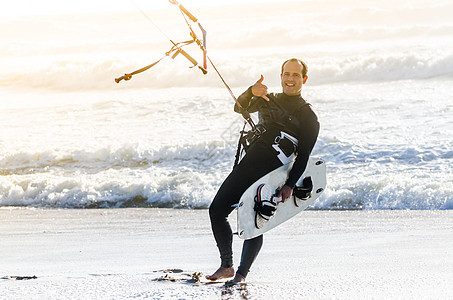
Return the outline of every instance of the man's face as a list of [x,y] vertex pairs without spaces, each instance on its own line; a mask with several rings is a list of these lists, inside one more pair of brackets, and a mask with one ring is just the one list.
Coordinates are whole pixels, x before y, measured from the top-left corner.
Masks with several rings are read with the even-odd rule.
[[302,74],[303,66],[299,62],[295,61],[289,61],[284,65],[283,72],[281,75],[281,82],[284,93],[289,96],[301,95],[302,86],[306,81],[308,77],[302,78]]

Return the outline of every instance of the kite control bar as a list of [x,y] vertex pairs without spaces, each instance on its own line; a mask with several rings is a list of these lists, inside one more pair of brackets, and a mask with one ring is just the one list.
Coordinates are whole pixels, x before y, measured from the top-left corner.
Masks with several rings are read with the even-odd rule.
[[154,66],[162,60],[165,56],[169,56],[172,54],[171,58],[174,59],[177,55],[181,54],[193,64],[192,68],[193,67],[198,66],[198,68],[204,73],[202,74],[207,74],[207,69],[200,66],[199,66],[197,61],[192,57],[184,50],[183,51],[182,47],[190,44],[196,41],[190,40],[188,41],[177,43],[172,42],[174,41],[170,41],[174,44],[173,46],[170,50],[166,52],[164,57],[161,58],[155,62],[149,65],[139,69],[130,73],[127,73],[120,77],[116,78],[115,77],[115,82],[118,83],[122,80],[123,80],[127,81],[131,79],[133,75],[135,75],[145,71]]
[[[180,4],[175,0],[169,0],[170,3],[176,5],[180,10],[189,28],[192,40],[176,43],[167,37],[173,45],[169,51],[164,54],[167,56],[173,55],[171,57],[173,60],[177,55],[181,54],[192,63],[191,69],[192,68],[197,66],[204,73],[202,74],[207,74],[207,62],[206,39],[207,32],[198,21],[198,19],[188,11],[185,7]],[[181,48],[190,44],[195,42],[199,46],[203,53],[203,66],[198,65],[198,62],[184,50]],[[162,60],[164,56],[157,61],[147,66],[137,70],[130,73],[127,73],[122,76],[115,78],[115,82],[118,83],[122,80],[130,80],[132,76],[145,71],[152,67]],[[200,41],[195,32],[186,18],[186,17],[198,25],[202,33],[203,37],[203,41]],[[141,12],[149,19],[143,11]]]
[[197,65],[199,63],[193,58],[185,51],[181,48],[178,47],[175,53],[173,54],[172,59],[173,59],[179,54],[181,54],[189,60],[193,65],[192,67],[198,66],[199,69],[204,73],[202,74],[207,74],[207,69]]

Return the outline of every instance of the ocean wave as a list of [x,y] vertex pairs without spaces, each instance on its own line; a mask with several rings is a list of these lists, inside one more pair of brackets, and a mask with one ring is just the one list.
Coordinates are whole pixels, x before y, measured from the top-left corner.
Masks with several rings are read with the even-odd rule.
[[91,172],[95,172],[110,169],[146,169],[155,166],[170,166],[177,167],[181,166],[190,167],[196,169],[202,169],[211,167],[215,168],[213,164],[221,164],[234,155],[234,150],[231,145],[222,140],[217,141],[201,142],[196,144],[166,145],[152,149],[143,149],[143,147],[137,144],[127,144],[117,147],[110,146],[91,151],[83,150],[66,151],[68,152],[49,150],[37,153],[29,152],[18,152],[11,154],[0,156],[0,176],[15,175],[24,175],[41,173],[45,173],[57,169],[62,171],[83,170]]
[[125,145],[116,149],[109,147],[90,152],[84,151],[75,151],[64,154],[48,151],[40,153],[18,153],[3,157],[0,161],[0,206],[52,207],[57,208],[158,207],[195,208],[206,208],[215,191],[216,183],[221,180],[223,175],[231,169],[234,150],[222,141],[212,141],[214,142],[175,146],[170,145],[151,150],[143,150],[137,145]]
[[[62,60],[54,62],[51,66],[47,65],[40,68],[28,69],[22,71],[14,70],[0,76],[0,87],[31,88],[41,88],[53,90],[71,91],[109,89],[140,88],[204,87],[221,87],[220,79],[212,72],[205,76],[195,69],[189,69],[187,64],[176,64],[171,59],[160,63],[166,67],[155,68],[128,82],[122,82],[117,86],[113,79],[143,66],[139,63],[132,63],[108,58],[103,60],[92,61],[75,60],[77,61]],[[309,84],[315,85],[339,82],[367,82],[422,79],[437,77],[453,76],[453,54],[443,50],[425,52],[408,51],[399,53],[368,53],[343,57],[326,56],[321,58],[307,58],[310,68],[309,75],[310,79]],[[245,82],[249,82],[260,73],[256,60],[246,63],[239,59],[235,61],[221,59],[216,62],[224,77],[232,87],[243,87]],[[280,67],[280,61],[276,59],[261,70],[270,86],[275,86],[279,84],[275,75]],[[266,57],[266,61],[273,60]]]
[[76,176],[65,176],[61,174],[38,176],[29,175],[7,181],[0,180],[0,206],[18,206],[42,208],[114,208],[137,207],[185,208],[186,209],[207,208],[209,199],[213,197],[214,190],[210,181],[205,175],[189,169],[181,169],[177,171],[162,169],[150,168],[146,171],[116,170],[108,170],[94,174],[81,173]]
[[[210,172],[217,170],[219,166],[228,165],[234,158],[236,147],[236,141],[228,141],[220,139],[207,142],[188,143],[163,145],[152,148],[147,148],[139,144],[125,144],[118,146],[107,146],[92,150],[47,150],[39,152],[24,152],[20,151],[0,156],[0,176],[46,173],[50,170],[59,170],[63,171],[82,170],[93,173],[109,169],[140,169],[145,170],[151,167],[158,167],[173,168],[184,167],[196,170]],[[410,166],[417,165],[420,169],[427,165],[438,165],[442,162],[453,159],[453,151],[444,146],[434,147],[430,145],[409,146],[405,145],[391,147],[379,144],[359,145],[327,136],[323,136],[318,139],[312,154],[321,157],[337,168],[341,168],[346,165],[355,166],[367,163],[391,164],[396,163],[401,166]]]
[[[50,152],[36,153],[19,153],[4,157],[0,161],[0,206],[13,206],[67,208],[169,207],[191,209],[207,209],[221,183],[231,170],[234,157],[234,146],[217,141],[206,143],[187,144],[179,146],[169,145],[153,150],[144,150],[135,145],[125,145],[119,149],[105,148],[93,152],[75,151],[63,155]],[[321,137],[312,154],[323,158],[327,164],[328,185],[325,193],[310,209],[453,209],[453,184],[444,178],[446,169],[437,167],[451,163],[452,152],[414,148],[408,148],[390,152],[371,148],[367,149],[330,138]]]
[[[122,172],[111,170],[96,174],[79,174],[79,176],[27,176],[7,181],[0,180],[0,206],[20,206],[42,208],[114,208],[137,207],[200,209],[208,208],[216,192],[227,173],[206,173],[187,168],[176,170],[150,168],[144,172],[132,171]],[[320,210],[350,210],[391,209],[432,210],[453,209],[453,185],[440,180],[436,183],[429,177],[408,178],[406,174],[377,174],[373,176],[361,176],[345,170],[340,174],[328,171],[328,185],[326,191],[310,208]]]

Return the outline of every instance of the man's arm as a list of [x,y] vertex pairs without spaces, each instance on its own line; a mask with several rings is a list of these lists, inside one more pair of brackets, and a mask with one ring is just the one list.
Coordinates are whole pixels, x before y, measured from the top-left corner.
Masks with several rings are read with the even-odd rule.
[[[248,111],[251,101],[253,97],[252,90],[251,92],[252,87],[249,87],[245,92],[240,95],[237,99],[243,109]],[[241,109],[238,104],[238,103],[235,103],[234,107],[234,111],[238,113],[241,113]]]
[[296,159],[289,174],[288,178],[285,184],[280,191],[280,194],[284,200],[291,197],[293,189],[297,181],[305,170],[309,157],[318,137],[320,125],[314,112],[310,108],[309,114],[305,114],[303,119],[304,121],[302,125],[302,131],[299,137],[298,152]]
[[[267,95],[267,86],[262,83],[264,79],[263,75],[262,74],[261,77],[255,84],[250,87],[243,93],[238,97],[238,101],[242,108],[250,112],[251,113],[256,111],[256,109],[252,111],[248,109],[250,107],[250,103],[253,97],[260,97],[269,102],[269,98],[265,95]],[[241,113],[240,108],[237,103],[235,103],[234,110],[236,112]]]

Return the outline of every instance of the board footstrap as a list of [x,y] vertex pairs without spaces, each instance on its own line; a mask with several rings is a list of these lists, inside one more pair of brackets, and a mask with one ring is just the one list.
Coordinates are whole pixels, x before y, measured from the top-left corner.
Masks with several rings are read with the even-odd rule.
[[255,203],[254,207],[255,213],[255,226],[259,229],[263,227],[270,219],[274,215],[277,208],[277,202],[273,200],[275,195],[264,183],[258,186],[256,195],[255,196]]

